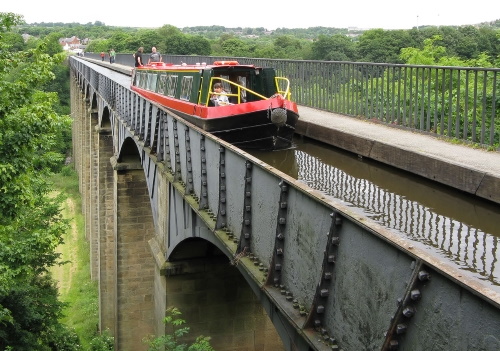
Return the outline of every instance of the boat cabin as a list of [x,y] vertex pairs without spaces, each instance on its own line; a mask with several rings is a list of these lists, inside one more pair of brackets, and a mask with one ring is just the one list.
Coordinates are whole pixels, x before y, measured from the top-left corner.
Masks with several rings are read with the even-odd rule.
[[224,88],[224,93],[228,96],[230,104],[236,104],[264,100],[278,93],[287,98],[290,96],[288,79],[276,76],[274,68],[263,68],[252,65],[240,65],[235,61],[217,61],[212,65],[197,64],[193,65],[176,65],[159,62],[135,69],[132,84],[138,88],[153,92],[171,98],[206,106],[214,106],[209,97],[216,93],[213,88],[214,83],[221,82]]

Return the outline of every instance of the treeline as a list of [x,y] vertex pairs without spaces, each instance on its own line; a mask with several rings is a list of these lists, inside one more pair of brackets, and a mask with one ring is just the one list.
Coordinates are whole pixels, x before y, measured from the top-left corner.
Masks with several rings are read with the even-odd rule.
[[82,24],[45,23],[17,26],[17,33],[38,37],[56,33],[61,37],[77,36],[81,39],[90,38],[90,43],[86,50],[90,52],[108,51],[113,47],[118,53],[134,52],[142,45],[147,53],[153,45],[161,52],[176,55],[205,55],[314,60],[366,62],[405,63],[400,55],[403,48],[423,48],[427,39],[440,37],[436,44],[446,49],[444,55],[462,60],[477,59],[486,55],[492,64],[500,54],[500,20],[471,26],[424,26],[407,30],[391,30],[375,29],[350,31],[346,28],[337,28],[315,27],[304,29],[296,29],[279,28],[271,32],[263,28],[228,28],[221,26],[204,26],[179,28],[169,25],[154,29],[126,27],[110,27],[101,22]]
[[28,44],[18,43],[10,29],[21,21],[17,15],[0,13],[0,213],[0,350],[28,351],[78,350],[78,335],[60,322],[65,304],[58,300],[57,283],[51,278],[50,269],[62,263],[56,248],[62,243],[69,224],[61,215],[62,196],[55,196],[52,185],[48,180],[53,173],[59,171],[63,166],[71,140],[71,120],[69,116],[58,113],[59,101],[58,94],[54,92],[54,76],[65,71],[61,67],[66,57],[57,41],[52,40],[49,33],[46,40],[39,39]]

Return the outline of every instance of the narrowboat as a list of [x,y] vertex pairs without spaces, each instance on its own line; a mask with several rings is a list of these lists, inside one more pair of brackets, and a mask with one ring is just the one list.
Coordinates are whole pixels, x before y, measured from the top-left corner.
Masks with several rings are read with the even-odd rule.
[[[276,150],[290,148],[292,145],[295,128],[299,116],[296,103],[290,100],[290,81],[286,78],[277,76],[274,68],[263,68],[252,65],[243,65],[235,61],[217,61],[212,64],[199,63],[191,65],[156,62],[133,69],[131,89],[152,101],[164,106],[180,117],[210,133],[242,149]],[[223,105],[218,103],[220,95],[225,95],[225,100],[229,102]],[[223,92],[213,86],[222,84]]]

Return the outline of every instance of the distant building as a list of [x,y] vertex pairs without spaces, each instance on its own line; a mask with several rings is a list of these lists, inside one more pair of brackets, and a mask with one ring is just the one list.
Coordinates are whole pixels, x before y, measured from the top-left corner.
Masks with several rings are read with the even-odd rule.
[[63,48],[63,50],[68,51],[72,51],[78,53],[83,52],[88,44],[89,43],[89,39],[88,38],[81,40],[78,37],[74,36],[70,38],[61,38],[59,39],[59,43]]
[[25,43],[29,40],[32,36],[26,33],[25,33],[23,34],[22,35],[23,39]]

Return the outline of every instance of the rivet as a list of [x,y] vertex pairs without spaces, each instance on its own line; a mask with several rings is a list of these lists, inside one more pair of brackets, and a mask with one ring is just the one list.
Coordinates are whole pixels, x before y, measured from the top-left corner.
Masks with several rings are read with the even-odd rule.
[[322,305],[318,305],[320,306],[317,306],[316,312],[319,314],[320,314],[324,313],[325,309],[326,308]]
[[330,280],[332,277],[332,273],[330,272],[325,272],[324,277],[325,280]]
[[284,239],[284,235],[281,233],[280,232],[277,236],[277,237],[279,240],[283,240]]
[[249,239],[250,237],[250,233],[245,233],[244,236],[245,239]]
[[247,219],[244,221],[245,225],[245,226],[249,226],[251,222],[249,221],[251,220]]
[[245,193],[246,197],[250,197],[251,196],[251,192],[249,191],[248,191]]
[[275,269],[276,271],[280,271],[282,267],[281,268],[281,263],[280,265],[279,263],[275,265]]
[[430,274],[428,272],[421,270],[423,271],[419,271],[418,276],[419,280],[421,281],[425,281],[430,280]]
[[225,174],[223,171],[221,174],[221,178],[225,178]]
[[407,307],[403,310],[403,314],[404,316],[409,318],[413,316],[415,313],[415,311],[413,307],[409,306]]
[[251,177],[247,177],[246,180],[247,183],[251,183],[252,178]]
[[421,298],[421,294],[420,290],[416,289],[414,290],[412,290],[410,294],[410,298],[414,301],[416,301],[420,299]]
[[329,290],[327,289],[321,289],[320,294],[320,296],[325,297],[329,295]]
[[335,263],[335,255],[331,254],[333,255],[329,255],[328,258],[328,262],[331,263]]
[[286,219],[283,217],[282,216],[279,220],[279,224],[285,224],[286,223]]
[[317,318],[314,322],[314,325],[317,327],[321,326],[321,321],[318,319]]
[[221,215],[224,215],[222,216],[226,215],[226,211],[225,210],[222,210],[220,211]]
[[401,334],[405,333],[407,329],[407,325],[403,324],[398,324],[396,328],[396,332],[397,334]]
[[281,202],[280,205],[281,208],[283,209],[287,207],[287,202]]
[[248,212],[252,211],[251,210],[251,206],[249,205],[247,206],[245,206],[245,210]]
[[225,203],[226,202],[226,198],[221,198],[221,201],[220,199],[221,203]]
[[334,245],[338,245],[339,243],[339,237],[332,237],[332,239],[331,243]]
[[283,255],[283,249],[282,248],[278,248],[277,250],[276,248],[276,254],[279,255]]
[[391,340],[389,344],[389,350],[397,350],[399,347],[399,342],[396,340]]

